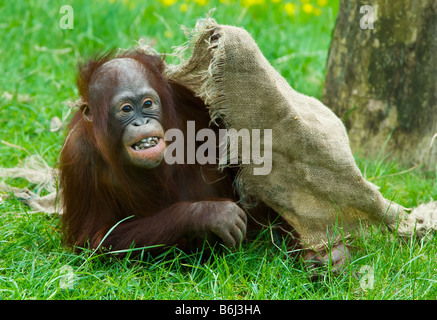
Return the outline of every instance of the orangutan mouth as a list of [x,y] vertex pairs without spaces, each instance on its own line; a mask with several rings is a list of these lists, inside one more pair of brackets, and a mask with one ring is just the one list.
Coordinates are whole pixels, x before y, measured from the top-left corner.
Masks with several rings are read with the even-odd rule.
[[153,136],[151,137],[145,138],[132,145],[131,148],[135,150],[140,150],[147,149],[153,147],[157,145],[160,139],[159,137]]

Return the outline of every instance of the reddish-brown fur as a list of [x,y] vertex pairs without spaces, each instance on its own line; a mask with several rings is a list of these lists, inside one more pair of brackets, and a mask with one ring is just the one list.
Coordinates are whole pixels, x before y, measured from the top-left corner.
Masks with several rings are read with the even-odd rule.
[[[85,121],[80,110],[75,114],[69,126],[69,133],[60,157],[60,184],[64,211],[62,216],[66,241],[69,245],[97,247],[110,229],[122,219],[133,216],[116,227],[107,237],[102,246],[115,250],[126,249],[132,245],[141,246],[164,244],[168,246],[178,245],[185,249],[193,238],[203,237],[207,234],[206,226],[229,207],[229,203],[239,201],[233,192],[233,176],[231,171],[219,172],[215,165],[167,165],[163,160],[158,167],[151,169],[134,168],[125,164],[117,151],[120,146],[120,132],[108,128],[108,101],[94,101],[88,90],[90,82],[95,81],[96,72],[103,64],[111,59],[112,54],[106,54],[80,65],[77,84],[81,97],[97,110],[93,123]],[[134,51],[118,56],[132,58],[144,65],[151,76],[153,88],[157,91],[162,101],[163,112],[162,123],[164,129],[179,128],[184,131],[188,120],[195,121],[197,130],[208,127],[209,118],[205,105],[188,90],[180,84],[169,82],[162,76],[164,65],[160,57],[142,54]],[[267,215],[266,210],[262,209],[257,211]]]

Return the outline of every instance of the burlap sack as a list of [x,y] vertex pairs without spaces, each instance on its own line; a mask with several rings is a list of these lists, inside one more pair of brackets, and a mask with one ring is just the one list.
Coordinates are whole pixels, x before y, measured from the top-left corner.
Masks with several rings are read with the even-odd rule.
[[[354,160],[346,131],[342,122],[332,111],[316,99],[296,92],[267,61],[250,35],[243,29],[231,26],[218,25],[212,18],[199,20],[194,30],[187,31],[188,43],[176,49],[175,54],[183,58],[179,65],[168,65],[166,76],[187,86],[208,105],[212,121],[220,118],[227,128],[272,129],[273,136],[271,173],[267,175],[253,175],[255,164],[240,164],[236,184],[237,190],[247,206],[250,199],[262,201],[279,213],[296,229],[305,245],[314,248],[324,245],[329,241],[336,241],[358,227],[360,223],[383,222],[392,228],[401,223],[403,234],[412,234],[416,223],[421,220],[409,219],[404,207],[383,198],[377,187],[364,179]],[[433,208],[419,215],[427,215],[426,221],[437,221],[437,210]],[[425,233],[432,227],[432,223],[425,228],[417,228]],[[336,225],[341,227],[342,233],[334,234]],[[398,216],[406,219],[397,220]]]

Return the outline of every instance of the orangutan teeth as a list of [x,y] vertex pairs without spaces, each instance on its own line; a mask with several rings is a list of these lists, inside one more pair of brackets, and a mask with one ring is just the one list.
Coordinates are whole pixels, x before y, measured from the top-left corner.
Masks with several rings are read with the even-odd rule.
[[141,150],[156,146],[159,140],[159,138],[157,137],[150,137],[143,139],[133,145],[132,148],[136,150]]

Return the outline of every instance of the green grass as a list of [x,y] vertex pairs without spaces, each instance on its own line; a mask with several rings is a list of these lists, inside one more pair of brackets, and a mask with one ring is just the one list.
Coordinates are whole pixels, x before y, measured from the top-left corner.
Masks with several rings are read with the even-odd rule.
[[[91,252],[76,255],[62,245],[59,217],[42,214],[30,214],[28,208],[15,200],[8,200],[0,205],[0,299],[437,299],[437,255],[436,236],[423,240],[405,240],[379,226],[371,227],[366,236],[359,236],[352,240],[352,262],[341,274],[333,274],[329,267],[322,270],[320,278],[310,281],[311,273],[305,269],[300,260],[288,257],[270,243],[270,235],[267,231],[254,242],[245,244],[235,252],[220,250],[207,259],[202,253],[189,255],[173,250],[156,259],[146,258],[141,262],[130,259],[121,260],[101,259]],[[205,16],[211,7],[217,7],[215,17],[221,24],[236,24],[244,27],[253,35],[266,57],[298,91],[317,97],[321,96],[324,79],[324,68],[339,1],[330,1],[326,7],[319,7],[316,1],[309,1],[314,5],[312,13],[306,13],[301,2],[290,0],[296,7],[266,0],[263,5],[247,5],[257,1],[210,1],[203,5],[190,1],[178,1],[170,6],[150,1],[101,1],[71,1],[74,9],[74,30],[59,29],[60,9],[65,1],[13,1],[0,3],[0,74],[0,139],[24,147],[32,154],[40,154],[51,166],[55,166],[64,137],[63,133],[49,131],[51,117],[64,118],[68,111],[66,102],[78,98],[74,83],[76,61],[80,58],[101,50],[132,47],[139,38],[148,39],[160,52],[171,52],[172,46],[182,44],[185,39],[179,25],[193,26],[197,18]],[[385,197],[411,207],[437,198],[436,174],[415,171],[400,175],[393,175],[405,169],[387,160],[357,159],[359,166],[369,180],[380,186]],[[0,144],[0,167],[12,167],[23,162],[27,155],[25,151]],[[362,282],[368,273],[361,273],[363,266],[373,268],[374,288],[363,289]],[[24,180],[6,181],[11,184],[25,185]],[[67,275],[74,274],[70,283]]]

